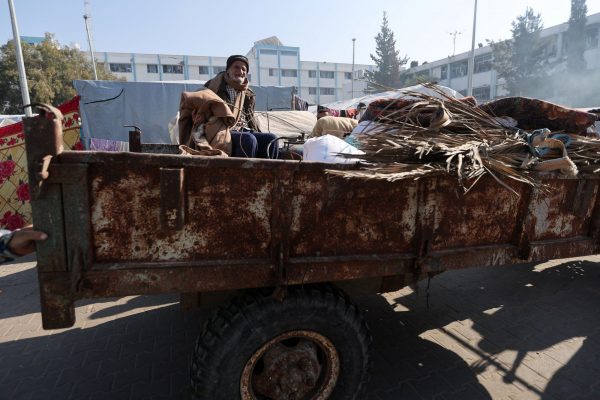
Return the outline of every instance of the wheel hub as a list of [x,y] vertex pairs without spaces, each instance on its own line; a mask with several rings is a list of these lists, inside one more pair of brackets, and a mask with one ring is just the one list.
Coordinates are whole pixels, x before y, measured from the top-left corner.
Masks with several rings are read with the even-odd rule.
[[278,400],[309,400],[326,399],[331,393],[339,375],[339,359],[332,343],[326,338],[316,332],[302,331],[295,331],[278,336],[261,347],[250,359],[246,365],[242,374],[241,387],[242,399],[247,400],[263,399]]

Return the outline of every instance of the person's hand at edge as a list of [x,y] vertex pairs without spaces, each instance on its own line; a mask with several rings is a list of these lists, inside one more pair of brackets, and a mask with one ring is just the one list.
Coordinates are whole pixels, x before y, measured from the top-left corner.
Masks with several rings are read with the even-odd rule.
[[8,243],[8,247],[9,251],[15,255],[19,256],[23,256],[27,254],[31,253],[35,251],[35,242],[40,240],[44,240],[48,237],[46,233],[38,231],[33,230],[33,227],[30,225],[14,232],[12,238]]

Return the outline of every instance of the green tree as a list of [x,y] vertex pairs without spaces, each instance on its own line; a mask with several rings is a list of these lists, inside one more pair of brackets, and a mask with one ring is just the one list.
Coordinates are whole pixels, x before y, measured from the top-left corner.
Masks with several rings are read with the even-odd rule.
[[377,70],[368,73],[367,78],[375,83],[392,88],[400,86],[400,67],[407,63],[409,57],[400,58],[395,46],[396,43],[393,32],[389,28],[386,11],[383,14],[383,20],[380,31],[375,38],[376,46],[375,55],[371,54],[370,56],[377,66]]
[[[22,43],[23,56],[30,94],[31,103],[43,102],[57,105],[74,97],[76,93],[71,81],[78,79],[93,79],[91,62],[87,60],[80,50],[66,46],[61,47],[51,34],[46,33],[44,41],[39,44],[33,45]],[[0,48],[0,113],[18,114],[23,112],[14,41],[10,40]],[[98,64],[98,78],[102,80],[114,80],[118,78],[106,70]]]
[[540,38],[540,32],[544,28],[540,14],[536,14],[531,8],[527,7],[525,14],[518,16],[516,20],[512,22],[512,39],[503,42],[491,43],[494,55],[493,65],[500,78],[505,78],[506,88],[510,95],[532,95],[539,92],[541,82],[545,76],[544,68],[546,61],[543,44]]
[[579,72],[586,69],[586,62],[584,57],[585,47],[585,28],[587,20],[587,11],[586,0],[571,0],[571,12],[569,22],[568,20],[569,25],[566,37],[567,37],[567,69],[572,72]]

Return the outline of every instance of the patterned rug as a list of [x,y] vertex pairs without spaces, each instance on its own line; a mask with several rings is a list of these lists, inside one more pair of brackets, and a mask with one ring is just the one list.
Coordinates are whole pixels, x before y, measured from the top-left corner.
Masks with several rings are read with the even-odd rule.
[[[28,184],[27,164],[23,128],[23,124],[20,122],[0,128],[0,228],[14,230],[32,223],[29,189]],[[79,96],[77,96],[58,107],[64,115],[63,126],[63,138],[65,149],[76,150],[83,149],[80,137]]]

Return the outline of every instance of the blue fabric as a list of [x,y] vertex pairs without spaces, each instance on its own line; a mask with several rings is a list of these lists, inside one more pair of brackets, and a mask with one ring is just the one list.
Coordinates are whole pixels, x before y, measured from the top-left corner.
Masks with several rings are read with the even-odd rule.
[[[278,145],[276,135],[271,133],[251,132],[247,132],[231,131],[232,143],[232,156],[235,157],[277,159],[279,154]],[[267,154],[267,149],[269,150]]]
[[232,146],[232,156],[236,157],[255,158],[257,150],[257,139],[252,133],[248,132],[236,132],[231,132]]

